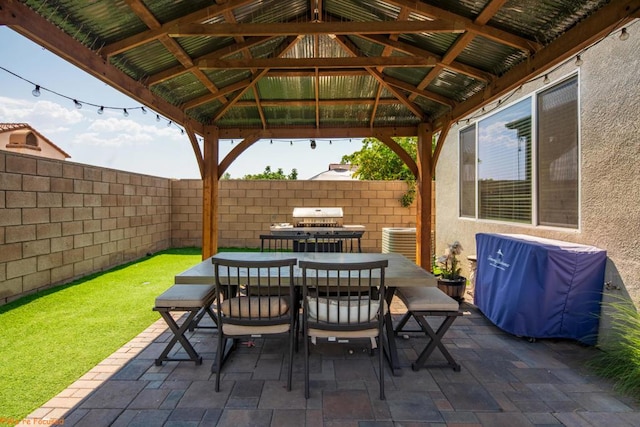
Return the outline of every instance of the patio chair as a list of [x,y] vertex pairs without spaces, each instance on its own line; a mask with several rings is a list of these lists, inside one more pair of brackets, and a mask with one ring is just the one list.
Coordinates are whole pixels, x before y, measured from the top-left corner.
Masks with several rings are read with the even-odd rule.
[[298,309],[295,293],[295,285],[293,275],[293,269],[297,262],[296,258],[253,261],[247,260],[232,260],[213,257],[212,261],[214,266],[216,293],[216,305],[218,317],[218,345],[215,364],[217,368],[215,390],[220,391],[220,378],[226,350],[231,340],[233,348],[241,337],[269,337],[286,335],[288,339],[288,363],[287,390],[291,391],[292,377],[292,362],[295,336],[294,332]]
[[313,241],[308,235],[292,234],[279,234],[277,235],[267,234],[260,235],[261,243],[261,252],[307,252],[309,247],[312,245]]
[[347,233],[345,234],[331,234],[323,235],[319,234],[315,236],[313,250],[314,252],[345,253],[361,253],[361,234],[355,233]]
[[305,397],[309,399],[309,343],[322,339],[342,343],[354,339],[370,339],[372,353],[378,346],[379,368],[380,400],[384,400],[384,341],[383,337],[384,317],[386,310],[384,276],[385,269],[388,265],[387,259],[379,261],[352,263],[331,263],[308,261],[300,261],[303,277],[302,295],[303,305],[303,324],[305,359]]

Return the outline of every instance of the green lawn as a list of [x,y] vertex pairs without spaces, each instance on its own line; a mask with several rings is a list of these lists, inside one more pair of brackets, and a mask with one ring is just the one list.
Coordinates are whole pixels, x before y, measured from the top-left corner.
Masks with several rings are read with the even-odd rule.
[[173,284],[174,276],[201,261],[201,249],[174,249],[160,252],[152,256],[48,290],[29,296],[0,307],[0,419],[21,419],[53,397],[150,325],[160,317],[153,309],[155,297]]

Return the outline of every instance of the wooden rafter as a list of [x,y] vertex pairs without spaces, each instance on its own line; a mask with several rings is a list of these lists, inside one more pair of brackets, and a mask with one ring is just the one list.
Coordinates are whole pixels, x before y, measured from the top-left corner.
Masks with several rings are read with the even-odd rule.
[[[385,82],[383,74],[374,68],[366,67],[366,69],[372,77],[376,79],[380,85],[384,86],[388,90],[406,107],[415,115],[422,120],[423,118],[423,113],[421,109],[407,98],[402,92],[391,86],[386,82]],[[335,39],[343,48],[347,52],[354,57],[350,58],[343,58],[355,60],[360,59],[369,59],[363,56],[357,48],[346,36],[336,36]],[[383,60],[388,60],[392,58],[379,58]]]
[[260,97],[258,91],[255,86],[252,87],[253,91],[255,100],[255,107],[257,108],[261,121],[263,130],[267,128],[267,122],[264,113],[263,108]]
[[325,22],[315,23],[311,22],[295,23],[252,23],[248,24],[242,23],[236,24],[220,23],[215,25],[201,24],[178,24],[167,29],[167,34],[172,37],[187,37],[198,36],[221,37],[232,37],[237,35],[256,36],[321,35],[343,35],[376,34],[430,33],[464,33],[465,27],[455,22],[407,21],[403,22],[391,21],[361,22]]
[[200,22],[220,16],[227,12],[252,2],[254,0],[230,0],[222,4],[209,6],[184,16],[178,19],[165,23],[161,27],[142,32],[106,46],[100,49],[100,53],[106,58],[146,44],[155,40],[167,34],[166,28],[182,24],[188,24],[196,22]]
[[[186,69],[190,69],[192,73],[210,92],[215,93],[219,91],[215,85],[200,69],[193,67],[194,63],[190,57],[178,43],[172,38],[165,34],[158,39],[164,46],[181,64]],[[139,0],[127,0],[128,5],[141,20],[151,29],[157,29],[162,26],[144,4]],[[226,14],[231,13],[227,10]]]
[[84,71],[124,93],[141,103],[161,112],[163,116],[175,122],[191,126],[195,132],[202,133],[203,129],[202,124],[185,116],[183,111],[152,92],[140,82],[132,79],[76,40],[48,22],[42,17],[22,3],[17,1],[6,1],[0,8],[0,24],[7,25]]
[[[252,88],[263,77],[268,73],[269,69],[267,68],[252,74],[251,81],[247,86],[242,89],[217,112],[214,118],[214,122],[221,118],[244,94],[248,90]],[[277,57],[284,55],[300,40],[296,37],[290,37],[281,45]]]
[[355,68],[378,67],[431,67],[436,64],[432,59],[416,57],[363,57],[337,58],[262,58],[212,61],[210,60],[202,60],[198,62],[198,66],[203,69],[248,69],[253,68],[262,69],[266,68],[273,69],[294,69],[307,68],[311,69],[320,68]]

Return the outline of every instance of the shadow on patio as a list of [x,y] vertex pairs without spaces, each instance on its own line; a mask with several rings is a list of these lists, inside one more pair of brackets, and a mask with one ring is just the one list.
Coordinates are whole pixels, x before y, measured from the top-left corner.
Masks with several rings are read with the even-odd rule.
[[[402,365],[400,377],[385,371],[386,401],[379,401],[376,357],[370,357],[365,344],[313,346],[311,352],[311,398],[305,401],[303,358],[299,352],[295,357],[293,391],[287,392],[283,348],[276,340],[257,340],[254,348],[241,344],[224,367],[220,393],[214,391],[215,375],[210,372],[216,348],[212,329],[198,329],[188,336],[205,360],[200,367],[191,362],[166,362],[158,368],[153,362],[171,336],[163,321],[157,322],[58,396],[33,413],[30,417],[64,420],[64,425],[165,426],[317,426],[470,425],[495,426],[567,425],[572,426],[600,425],[621,426],[640,425],[640,406],[631,399],[613,392],[610,383],[591,375],[582,365],[594,350],[571,341],[559,340],[541,340],[532,343],[505,333],[493,325],[471,303],[462,304],[465,314],[453,324],[444,341],[463,369],[458,374],[450,368],[427,368],[414,373],[411,363],[425,344],[426,337],[415,334],[396,338]],[[444,358],[436,351],[429,362],[444,362]],[[401,303],[393,311],[401,312]],[[399,314],[394,314],[394,321],[399,321]]]

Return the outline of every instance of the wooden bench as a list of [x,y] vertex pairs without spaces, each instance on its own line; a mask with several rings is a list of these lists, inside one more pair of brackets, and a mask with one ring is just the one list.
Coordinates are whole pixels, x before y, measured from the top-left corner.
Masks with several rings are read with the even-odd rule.
[[[158,367],[165,361],[193,361],[199,366],[202,362],[202,358],[197,352],[185,336],[185,332],[198,326],[200,319],[207,313],[217,325],[216,317],[211,308],[213,302],[215,298],[215,286],[199,284],[175,284],[156,298],[154,311],[158,311],[172,331],[174,335],[155,362]],[[187,353],[189,358],[168,357],[169,353],[178,341]],[[180,326],[173,317],[171,312],[187,312],[188,314]]]
[[[416,371],[425,366],[426,361],[435,349],[439,348],[443,355],[447,359],[448,365],[458,372],[462,369],[443,344],[442,339],[456,318],[462,314],[459,309],[459,303],[436,287],[397,287],[396,294],[406,306],[408,310],[394,330],[395,335],[402,332],[424,332],[430,340],[417,359],[412,365],[412,369]],[[444,318],[436,332],[429,324],[426,318],[434,316],[442,317]],[[421,329],[405,330],[405,325],[412,317],[416,320]]]

